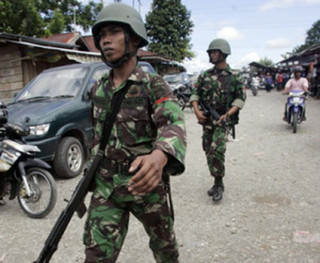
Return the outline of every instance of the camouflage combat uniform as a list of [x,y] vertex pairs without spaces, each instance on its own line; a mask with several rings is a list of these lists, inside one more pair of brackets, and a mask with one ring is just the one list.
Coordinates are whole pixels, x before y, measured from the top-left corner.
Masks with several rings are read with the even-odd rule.
[[[167,203],[166,191],[162,182],[149,194],[133,196],[128,190],[128,182],[132,175],[127,172],[131,162],[138,155],[148,154],[155,149],[160,149],[168,155],[168,162],[164,169],[166,173],[173,175],[182,173],[185,169],[184,162],[186,147],[186,137],[184,116],[178,105],[176,100],[171,91],[160,76],[143,72],[140,67],[136,66],[128,80],[130,87],[122,103],[110,136],[105,152],[107,158],[106,166],[102,165],[95,178],[96,187],[93,193],[85,227],[84,242],[86,246],[86,262],[115,262],[118,256],[128,230],[129,213],[131,212],[144,226],[150,238],[149,245],[153,252],[156,262],[168,263],[173,262],[178,262],[178,250],[173,228],[173,221]],[[111,110],[111,101],[113,94],[124,87],[124,83],[114,90],[109,79],[110,75],[106,74],[94,88],[93,95],[94,142],[93,155],[97,151],[103,124],[107,112]]]
[[[243,90],[243,85],[240,76],[232,74],[229,64],[225,70],[219,70],[214,67],[202,73],[199,77],[191,96],[190,101],[198,101],[199,96],[207,103],[217,111],[221,115],[225,114],[231,106],[236,106],[242,109],[246,98],[246,94]],[[203,135],[202,139],[203,149],[205,152],[210,172],[213,177],[223,177],[225,174],[225,158],[227,135],[226,131],[220,126],[216,125],[211,117],[203,127]]]

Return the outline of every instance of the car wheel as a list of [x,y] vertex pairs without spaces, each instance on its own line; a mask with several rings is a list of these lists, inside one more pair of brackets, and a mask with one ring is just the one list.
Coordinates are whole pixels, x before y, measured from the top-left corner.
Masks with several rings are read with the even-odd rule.
[[68,179],[77,177],[81,173],[84,162],[84,153],[83,146],[77,138],[71,137],[63,137],[60,141],[57,147],[53,164],[54,169],[57,176],[61,178],[68,178]]

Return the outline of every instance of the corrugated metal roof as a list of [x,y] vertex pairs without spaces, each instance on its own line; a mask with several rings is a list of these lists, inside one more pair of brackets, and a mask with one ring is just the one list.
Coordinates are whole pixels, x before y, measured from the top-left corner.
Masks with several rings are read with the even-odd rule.
[[75,44],[77,40],[81,37],[80,33],[76,32],[71,32],[67,33],[62,33],[53,35],[42,39],[47,39],[45,40],[59,42],[69,44]]
[[96,52],[100,54],[100,52],[95,46],[94,42],[93,37],[92,35],[87,35],[89,36],[83,36],[83,38],[87,44],[89,48],[90,51],[92,52]]
[[[29,40],[29,38],[11,38],[13,37],[8,38],[6,37],[2,34],[0,34],[0,39],[2,38],[3,39],[7,42],[12,43],[23,46],[40,49],[48,51],[52,51],[65,53],[68,58],[76,61],[82,63],[86,62],[90,62],[101,61],[101,57],[100,53],[84,51],[81,51],[72,49],[57,47],[61,45],[54,45],[57,43],[55,42],[50,42],[55,46],[44,45],[38,43],[42,43],[41,41],[37,43],[33,43],[38,41],[29,42],[31,41],[22,41],[25,40]],[[45,43],[48,44],[48,42]]]
[[[95,61],[98,61],[95,59],[101,60],[100,55],[101,57],[100,51],[94,46],[93,36],[84,36],[83,38],[79,32],[71,32],[67,33],[57,34],[44,39],[45,38],[37,38],[18,35],[5,33],[0,33],[0,39],[4,39],[6,41],[21,45],[42,49],[53,51],[58,51],[63,52],[67,54],[79,54],[79,58],[82,54],[85,58],[85,56],[93,56]],[[173,60],[165,57],[156,53],[140,49],[139,48],[137,55],[140,60],[153,61],[169,63],[178,63]],[[81,47],[75,43],[80,43],[83,48],[90,51],[80,51],[78,47]]]
[[46,46],[52,46],[64,48],[69,48],[71,49],[76,48],[76,45],[58,42],[54,41],[50,41],[43,39],[25,36],[7,33],[0,33],[0,39],[8,40],[12,40],[20,42],[27,42],[41,45]]

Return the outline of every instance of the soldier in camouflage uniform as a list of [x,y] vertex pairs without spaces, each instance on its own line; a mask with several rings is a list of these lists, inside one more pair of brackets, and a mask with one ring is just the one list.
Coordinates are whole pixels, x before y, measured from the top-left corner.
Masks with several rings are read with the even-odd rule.
[[[223,178],[225,174],[225,159],[226,143],[228,134],[222,125],[224,123],[231,128],[232,122],[237,124],[237,118],[239,110],[243,108],[246,97],[242,82],[239,76],[232,74],[231,68],[226,61],[226,57],[231,54],[229,43],[223,39],[214,39],[209,45],[207,52],[211,63],[216,66],[200,74],[197,82],[192,92],[191,100],[198,121],[203,127],[203,136],[202,140],[204,150],[206,155],[210,173],[214,178],[214,185],[208,191],[208,195],[212,197],[213,201],[221,201],[224,189]],[[198,102],[200,97],[209,105],[218,112],[221,117],[217,122],[210,118],[205,116],[199,107]]]
[[95,176],[95,185],[85,226],[84,240],[86,257],[85,263],[116,262],[128,230],[129,216],[130,212],[142,223],[150,239],[149,245],[157,263],[178,263],[178,248],[173,228],[173,221],[167,201],[167,194],[162,177],[164,173],[172,175],[181,174],[185,168],[184,163],[186,147],[186,137],[184,116],[177,102],[170,89],[159,75],[146,73],[137,65],[136,53],[138,48],[144,46],[148,43],[144,24],[138,12],[130,6],[120,3],[114,3],[106,6],[101,12],[92,29],[95,45],[101,52],[103,61],[112,68],[94,87],[92,93],[94,129],[94,135],[92,155],[97,151],[106,114],[111,111],[111,98],[126,85],[130,85],[118,112],[105,152],[105,157],[98,172]]

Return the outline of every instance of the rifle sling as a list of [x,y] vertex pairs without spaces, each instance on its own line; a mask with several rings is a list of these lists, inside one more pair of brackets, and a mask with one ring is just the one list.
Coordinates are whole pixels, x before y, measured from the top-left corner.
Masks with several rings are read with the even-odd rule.
[[100,140],[99,151],[104,151],[108,141],[112,128],[114,122],[117,114],[118,113],[123,99],[130,85],[129,86],[128,80],[124,87],[113,96],[111,104],[112,111],[111,113],[106,115],[106,117],[104,121],[103,130]]
[[[130,85],[129,85],[128,81],[127,81],[124,87],[115,94],[113,95],[111,103],[111,107],[112,111],[107,114],[105,119],[104,121],[102,134],[100,139],[100,143],[98,152],[95,157],[89,169],[85,175],[83,176],[91,176],[92,178],[92,182],[94,179],[94,175],[104,157],[104,152],[109,139],[110,134],[118,112],[119,112],[120,107],[124,97]],[[78,217],[82,218],[84,214],[85,214],[87,210],[85,205],[83,201],[79,206],[76,211],[78,215]]]

